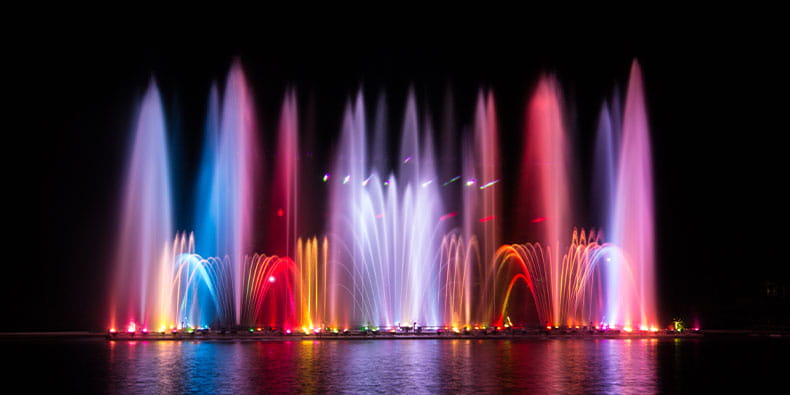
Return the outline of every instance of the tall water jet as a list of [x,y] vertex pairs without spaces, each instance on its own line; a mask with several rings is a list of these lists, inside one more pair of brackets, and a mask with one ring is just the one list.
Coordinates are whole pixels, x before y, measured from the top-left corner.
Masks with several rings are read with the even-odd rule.
[[[410,93],[406,104],[397,173],[383,178],[378,175],[388,169],[369,169],[365,114],[362,95],[358,95],[355,103],[347,105],[334,177],[330,179],[332,195],[330,233],[334,240],[332,252],[332,269],[339,284],[335,287],[350,294],[352,302],[351,311],[345,313],[352,323],[392,325],[398,322],[415,322],[435,324],[439,321],[436,296],[438,270],[436,265],[441,235],[438,229],[440,209],[432,144],[424,142],[421,147],[415,97]],[[338,300],[335,294],[333,305]]]
[[475,135],[476,159],[475,167],[479,178],[474,190],[479,191],[481,208],[476,222],[480,223],[482,228],[478,231],[481,235],[483,256],[487,260],[491,258],[501,242],[501,217],[500,213],[501,197],[501,174],[498,131],[493,93],[489,91],[485,97],[480,91],[476,108],[474,131]]
[[629,326],[638,324],[642,328],[656,323],[654,276],[655,253],[654,246],[654,230],[652,164],[649,130],[645,105],[641,69],[635,60],[632,66],[623,115],[621,144],[619,158],[615,207],[611,240],[620,250],[609,269],[607,289],[608,295],[608,320],[613,323]]
[[168,260],[169,242],[173,234],[172,217],[171,186],[165,121],[159,92],[156,84],[152,79],[142,100],[134,131],[131,151],[126,172],[123,200],[115,261],[115,279],[111,299],[111,325],[115,327],[122,323],[135,322],[144,327],[166,313],[159,310],[156,300],[159,290],[159,266],[163,260]]
[[267,252],[282,256],[294,256],[296,247],[297,234],[297,217],[299,213],[297,204],[299,181],[298,142],[298,120],[296,94],[290,89],[285,95],[281,110],[278,132],[277,150],[274,156],[274,182],[271,188],[267,188],[271,199],[269,206],[265,214],[269,224],[269,230],[265,243]]
[[216,174],[217,156],[219,144],[220,126],[219,92],[216,84],[212,84],[209,97],[204,135],[203,148],[195,194],[195,204],[194,221],[197,253],[204,256],[215,256],[219,254],[219,230],[218,222],[220,215],[219,189],[218,184],[219,180]]
[[[570,176],[571,163],[560,98],[561,94],[556,80],[552,77],[544,76],[540,80],[528,105],[526,123],[526,135],[521,180],[521,195],[526,204],[521,211],[519,226],[526,228],[530,231],[532,238],[546,246],[548,280],[551,284],[552,324],[560,320],[561,262],[559,253],[562,249],[572,230],[573,213],[571,199],[574,193]],[[522,237],[526,238],[522,230]]]
[[[473,121],[472,135],[467,137],[463,145],[463,158],[462,171],[463,177],[459,180],[463,205],[461,215],[463,240],[460,244],[467,246],[471,249],[462,254],[463,260],[455,263],[467,265],[462,271],[470,274],[466,276],[467,298],[476,295],[475,316],[468,316],[466,322],[489,322],[493,317],[493,301],[496,293],[492,269],[488,264],[492,258],[501,241],[501,161],[499,149],[499,138],[493,92],[478,92]],[[464,303],[473,304],[468,298]],[[473,307],[468,306],[465,310]]]
[[235,313],[236,324],[240,323],[241,314],[245,256],[252,255],[254,244],[254,226],[256,215],[255,210],[257,175],[260,170],[260,160],[257,144],[254,105],[240,63],[235,62],[229,73],[223,94],[219,138],[215,153],[215,163],[211,194],[216,209],[217,255],[229,257],[232,269]]
[[617,189],[617,164],[619,151],[620,135],[619,126],[620,122],[617,118],[618,111],[613,110],[619,106],[617,99],[611,104],[604,102],[601,109],[595,143],[593,170],[591,209],[594,223],[606,230],[611,230],[613,226],[611,222],[614,216]]

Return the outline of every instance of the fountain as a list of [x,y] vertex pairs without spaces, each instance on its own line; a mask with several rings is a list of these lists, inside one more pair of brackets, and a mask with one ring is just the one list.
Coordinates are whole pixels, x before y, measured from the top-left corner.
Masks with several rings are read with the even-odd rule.
[[[522,154],[517,159],[502,158],[494,92],[480,90],[469,126],[458,130],[449,104],[440,142],[435,140],[433,116],[421,108],[413,91],[408,92],[401,120],[398,149],[389,148],[387,97],[380,95],[371,121],[361,91],[346,103],[333,159],[320,179],[310,176],[299,162],[309,150],[301,136],[296,89],[285,92],[274,142],[257,126],[251,91],[239,62],[233,64],[222,91],[215,85],[210,89],[201,161],[195,182],[193,233],[175,232],[171,192],[165,113],[154,81],[141,101],[128,163],[115,260],[116,278],[111,292],[110,327],[158,328],[160,332],[213,329],[318,333],[358,327],[364,331],[449,330],[521,327],[655,329],[657,323],[654,281],[654,256],[651,157],[641,72],[634,61],[622,110],[617,93],[602,105],[592,168],[593,192],[589,200],[580,198],[575,177],[578,168],[568,132],[559,82],[551,75],[541,76],[526,107]],[[597,228],[577,229],[579,204],[593,202]],[[513,229],[503,229],[503,195],[517,193],[511,210]],[[304,234],[302,217],[323,218],[323,234]],[[504,180],[503,167],[519,165],[518,179]],[[321,191],[305,201],[300,191]],[[275,147],[265,159],[263,147]]]

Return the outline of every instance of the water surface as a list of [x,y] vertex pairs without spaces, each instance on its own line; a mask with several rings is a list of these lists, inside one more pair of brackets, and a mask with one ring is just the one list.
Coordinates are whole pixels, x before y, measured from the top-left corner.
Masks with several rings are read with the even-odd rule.
[[613,393],[649,393],[725,389],[729,392],[740,387],[754,391],[760,388],[783,388],[790,342],[785,338],[744,338],[733,339],[581,339],[509,340],[388,340],[194,341],[147,341],[119,342],[96,339],[54,339],[0,340],[0,349],[5,357],[19,361],[16,366],[24,375],[11,374],[12,380],[30,377],[22,388],[56,387],[60,392],[101,393],[182,393],[186,392],[231,393],[280,392],[403,392],[407,393],[532,391],[542,393],[596,392]]

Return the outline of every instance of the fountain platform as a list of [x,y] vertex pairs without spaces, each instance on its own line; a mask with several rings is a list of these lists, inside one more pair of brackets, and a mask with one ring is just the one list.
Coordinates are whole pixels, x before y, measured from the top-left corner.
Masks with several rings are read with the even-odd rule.
[[699,331],[682,333],[667,331],[652,332],[644,331],[625,332],[621,331],[571,331],[553,330],[549,331],[529,330],[511,332],[499,331],[487,333],[483,331],[472,331],[465,333],[426,331],[419,333],[402,333],[380,332],[376,334],[360,331],[344,333],[323,333],[319,334],[258,332],[250,333],[164,333],[133,334],[126,333],[104,334],[106,340],[119,341],[220,341],[224,340],[243,341],[333,340],[399,340],[432,339],[444,340],[461,339],[481,340],[508,339],[558,339],[562,338],[575,339],[635,339],[658,338],[677,338],[702,337],[703,333]]

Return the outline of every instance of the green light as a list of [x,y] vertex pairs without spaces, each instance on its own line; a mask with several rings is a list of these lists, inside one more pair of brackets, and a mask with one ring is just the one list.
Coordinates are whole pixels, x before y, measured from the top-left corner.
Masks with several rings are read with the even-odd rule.
[[254,328],[250,328],[249,331],[249,332],[253,333],[251,332],[254,332]]
[[685,328],[685,326],[684,322],[680,319],[678,319],[676,318],[673,322],[674,329],[678,332],[682,332]]

